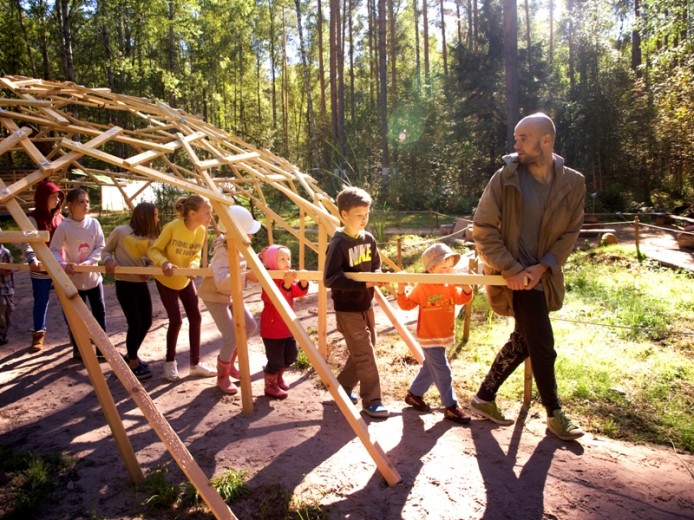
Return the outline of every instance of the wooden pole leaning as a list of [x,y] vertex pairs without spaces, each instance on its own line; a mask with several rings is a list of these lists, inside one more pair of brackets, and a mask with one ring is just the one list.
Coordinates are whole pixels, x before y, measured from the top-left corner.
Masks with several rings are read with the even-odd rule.
[[[327,290],[321,278],[318,284],[318,292],[317,296],[318,310],[317,322],[318,344],[319,351],[323,358],[327,359],[328,354],[327,343],[327,314],[326,310],[328,301]],[[318,232],[318,269],[323,273],[325,266],[326,255],[327,249],[327,240],[328,236],[324,224],[319,223]]]
[[284,320],[297,342],[309,359],[313,367],[325,385],[355,433],[360,439],[374,461],[386,481],[390,485],[396,485],[400,480],[400,476],[396,469],[378,443],[371,439],[367,426],[343,389],[288,303],[277,287],[257,255],[250,246],[250,242],[233,220],[225,212],[220,215],[227,228],[227,232],[231,233],[241,253],[265,290],[268,296]]
[[247,342],[248,338],[245,322],[245,309],[243,295],[243,283],[239,261],[239,251],[234,236],[241,237],[242,243],[245,247],[251,248],[251,241],[241,229],[225,206],[213,200],[212,204],[215,211],[226,230],[227,251],[229,264],[229,274],[231,278],[232,295],[231,296],[232,312],[235,328],[237,357],[239,365],[241,392],[242,410],[247,415],[251,415],[253,411],[253,401],[250,368],[250,362]]
[[106,358],[114,372],[179,466],[198,491],[217,519],[232,519],[236,518],[222,498],[211,485],[209,481],[169,423],[163,416],[115,347],[80,298],[69,299],[58,289],[60,300],[81,354],[100,402],[132,479],[136,484],[144,479],[123,426],[91,345],[90,338]]

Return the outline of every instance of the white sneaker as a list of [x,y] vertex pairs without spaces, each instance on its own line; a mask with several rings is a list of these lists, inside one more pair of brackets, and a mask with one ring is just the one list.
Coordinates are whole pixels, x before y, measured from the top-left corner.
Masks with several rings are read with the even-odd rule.
[[210,377],[217,376],[217,371],[209,366],[201,362],[197,365],[192,365],[190,368],[190,376],[197,377]]
[[176,381],[180,380],[180,376],[178,371],[177,364],[176,360],[169,362],[168,361],[164,363],[164,378],[169,381]]

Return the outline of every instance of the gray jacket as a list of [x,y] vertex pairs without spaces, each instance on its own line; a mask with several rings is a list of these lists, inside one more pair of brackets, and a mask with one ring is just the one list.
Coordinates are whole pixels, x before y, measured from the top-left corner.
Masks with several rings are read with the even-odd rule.
[[[483,262],[485,274],[500,274],[505,277],[510,277],[522,271],[524,267],[518,262],[519,252],[520,223],[523,201],[519,183],[517,154],[504,156],[505,165],[492,176],[479,202],[473,221],[473,234],[478,254]],[[541,280],[549,311],[554,311],[562,307],[565,292],[562,266],[572,251],[583,223],[585,188],[585,179],[581,173],[564,166],[564,158],[554,154],[554,180],[542,220],[538,255],[540,263],[548,267]],[[505,286],[487,286],[486,291],[492,309],[498,314],[513,316],[512,291]]]

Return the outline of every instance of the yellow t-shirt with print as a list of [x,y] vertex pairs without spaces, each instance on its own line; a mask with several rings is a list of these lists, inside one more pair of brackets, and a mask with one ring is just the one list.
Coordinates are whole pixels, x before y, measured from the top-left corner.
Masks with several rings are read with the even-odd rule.
[[[204,226],[198,226],[194,231],[190,231],[183,220],[179,218],[164,226],[159,236],[148,250],[148,255],[153,265],[159,267],[168,262],[183,268],[196,268],[200,266],[201,258],[201,252],[205,239],[207,231]],[[155,275],[155,279],[166,287],[175,290],[180,290],[186,287],[191,281],[188,276],[168,276],[163,275]]]

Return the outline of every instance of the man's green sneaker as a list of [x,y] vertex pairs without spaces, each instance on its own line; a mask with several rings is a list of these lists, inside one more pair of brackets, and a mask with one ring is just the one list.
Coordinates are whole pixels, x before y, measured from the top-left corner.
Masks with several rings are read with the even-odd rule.
[[490,420],[498,424],[505,426],[513,425],[514,421],[506,418],[494,401],[489,402],[483,401],[474,396],[470,403],[470,410],[477,415]]
[[566,417],[561,409],[553,410],[553,417],[547,417],[547,428],[554,434],[561,439],[567,441],[574,440],[584,435],[584,433],[579,426],[573,423]]

